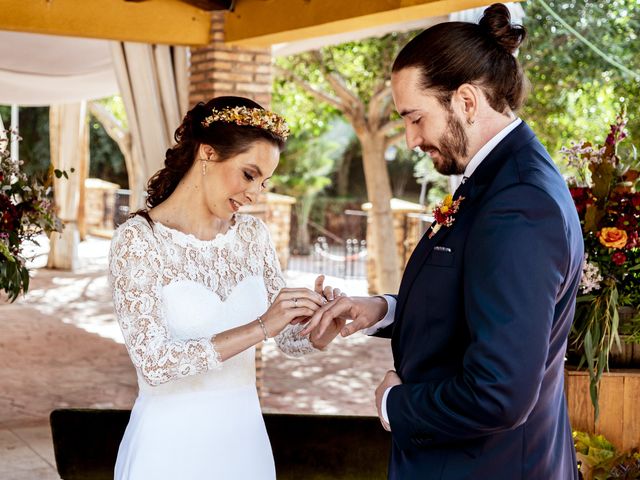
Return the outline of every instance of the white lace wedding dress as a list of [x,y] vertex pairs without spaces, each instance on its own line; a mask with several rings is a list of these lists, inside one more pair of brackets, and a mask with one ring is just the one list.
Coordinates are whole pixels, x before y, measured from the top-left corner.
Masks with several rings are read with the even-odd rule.
[[[203,241],[155,222],[152,230],[144,217],[136,216],[120,226],[113,237],[110,255],[110,277],[116,311],[128,351],[137,372],[139,393],[118,452],[115,474],[116,480],[178,480],[201,479],[258,480],[275,478],[273,458],[262,417],[255,386],[255,349],[251,348],[222,363],[216,350],[215,334],[250,322],[266,310],[284,284],[275,252],[266,226],[254,217],[238,214],[235,224],[225,233],[209,241]],[[288,326],[276,339],[280,348],[289,355],[297,356],[314,350],[308,339],[299,335],[300,326]]]

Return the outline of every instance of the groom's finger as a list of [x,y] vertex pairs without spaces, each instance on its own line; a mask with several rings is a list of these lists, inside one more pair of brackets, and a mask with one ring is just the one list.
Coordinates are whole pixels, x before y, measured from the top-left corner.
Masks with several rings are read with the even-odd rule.
[[380,421],[383,427],[386,431],[391,432],[391,429],[389,423],[387,423],[384,419],[380,417]]
[[341,309],[345,307],[339,302],[333,302],[325,305],[316,311],[307,324],[304,330],[300,331],[303,336],[309,333],[321,324],[326,325],[319,332],[319,334],[323,333],[329,323],[341,313]]
[[310,318],[305,327],[300,333],[302,335],[306,335],[310,333],[316,326],[319,322],[321,317],[325,310],[329,308],[332,304],[326,304],[326,305],[317,310]]
[[341,297],[329,305],[329,307],[322,315],[318,324],[318,333],[321,337],[326,331],[326,330],[336,318],[349,311],[351,307],[349,300],[345,297]]
[[315,285],[314,290],[321,295],[323,295],[323,289],[324,279],[325,279],[324,275],[320,275],[316,278],[315,283]]
[[351,335],[367,327],[366,320],[362,319],[355,319],[343,327],[341,331],[341,336],[346,337]]

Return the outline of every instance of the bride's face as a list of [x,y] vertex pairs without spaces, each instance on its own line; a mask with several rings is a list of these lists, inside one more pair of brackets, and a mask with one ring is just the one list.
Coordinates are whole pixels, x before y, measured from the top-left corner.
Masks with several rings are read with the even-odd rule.
[[393,97],[397,110],[404,119],[407,145],[410,149],[418,148],[430,156],[437,171],[445,175],[462,174],[469,159],[469,140],[463,124],[456,108],[445,108],[435,94],[428,93],[421,85],[421,77],[420,72],[417,68],[409,67],[393,73],[391,81]]
[[207,162],[206,173],[203,177],[205,202],[210,212],[220,218],[230,220],[241,206],[255,203],[278,164],[280,152],[278,147],[267,141],[256,141],[247,151],[221,162]]

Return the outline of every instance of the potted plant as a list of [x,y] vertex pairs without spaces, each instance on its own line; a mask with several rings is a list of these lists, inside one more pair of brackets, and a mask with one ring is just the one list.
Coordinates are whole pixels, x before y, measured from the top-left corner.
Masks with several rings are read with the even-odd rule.
[[611,480],[618,479],[631,480],[640,479],[640,455],[636,448],[620,453],[613,444],[602,435],[590,435],[584,432],[574,431],[573,435],[580,475],[585,480]]
[[585,257],[574,322],[569,340],[569,360],[576,360],[579,368],[586,365],[590,378],[590,394],[597,419],[598,413],[598,388],[603,372],[607,371],[613,354],[623,350],[625,344],[638,347],[640,342],[640,316],[638,312],[640,305],[640,193],[637,189],[639,173],[634,147],[623,144],[627,136],[625,112],[622,111],[611,126],[604,144],[597,146],[589,142],[572,143],[571,147],[561,149],[569,166],[575,168],[576,176],[568,182],[582,225],[585,249]]
[[[23,247],[27,241],[35,242],[35,238],[42,233],[61,232],[63,227],[61,222],[55,214],[50,183],[50,179],[44,182],[29,177],[19,170],[22,163],[12,160],[7,146],[9,135],[17,135],[17,132],[0,131],[0,292],[4,291],[11,303],[22,293],[26,293],[29,287],[29,274],[23,252]],[[67,177],[67,172],[51,169],[49,177],[54,174],[58,177]]]

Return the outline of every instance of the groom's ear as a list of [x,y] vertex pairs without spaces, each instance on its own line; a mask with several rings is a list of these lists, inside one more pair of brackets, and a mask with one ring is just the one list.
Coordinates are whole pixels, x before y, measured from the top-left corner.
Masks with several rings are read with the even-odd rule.
[[474,85],[468,83],[464,83],[458,87],[453,97],[454,102],[457,103],[457,106],[464,119],[466,119],[467,123],[475,119],[481,99],[480,96],[483,94],[480,88]]

